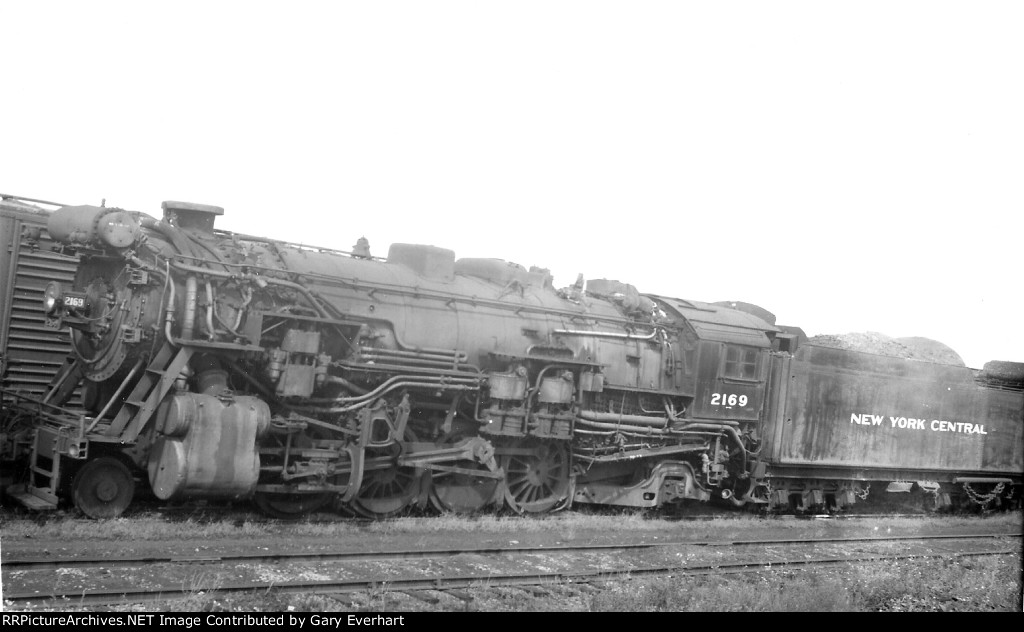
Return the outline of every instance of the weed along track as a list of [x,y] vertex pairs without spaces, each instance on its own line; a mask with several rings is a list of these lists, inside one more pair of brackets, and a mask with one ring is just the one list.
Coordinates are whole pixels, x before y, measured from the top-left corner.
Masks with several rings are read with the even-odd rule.
[[233,594],[322,595],[341,606],[406,598],[427,608],[446,602],[469,604],[493,591],[515,589],[536,597],[551,593],[578,594],[606,584],[648,578],[759,572],[769,569],[817,568],[830,565],[916,560],[997,557],[1020,560],[1021,533],[1009,530],[971,533],[962,528],[929,535],[797,535],[793,537],[740,538],[726,534],[717,538],[654,537],[641,540],[621,531],[616,542],[543,543],[523,544],[513,540],[500,545],[472,546],[468,541],[457,547],[399,546],[417,538],[402,537],[372,550],[335,548],[300,551],[283,547],[271,540],[249,540],[243,549],[186,552],[183,547],[157,555],[31,555],[4,550],[3,571],[6,604],[13,609],[87,607],[136,604],[195,605],[196,600],[227,599]]

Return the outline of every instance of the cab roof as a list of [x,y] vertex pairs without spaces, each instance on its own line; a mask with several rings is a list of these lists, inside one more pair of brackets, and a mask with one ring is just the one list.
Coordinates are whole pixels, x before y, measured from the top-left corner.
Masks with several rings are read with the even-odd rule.
[[654,295],[647,295],[676,316],[683,318],[694,330],[700,339],[765,348],[771,347],[770,336],[781,332],[780,329],[753,315],[720,305]]

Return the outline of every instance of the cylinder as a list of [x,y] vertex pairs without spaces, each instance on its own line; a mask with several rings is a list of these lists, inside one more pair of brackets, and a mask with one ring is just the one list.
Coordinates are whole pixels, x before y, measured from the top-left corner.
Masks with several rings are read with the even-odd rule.
[[573,383],[561,377],[554,377],[541,379],[538,401],[551,404],[566,404],[572,402],[573,392]]
[[490,396],[495,399],[508,400],[521,400],[525,397],[527,385],[526,378],[518,375],[502,374],[493,374],[489,376],[488,381],[490,392]]

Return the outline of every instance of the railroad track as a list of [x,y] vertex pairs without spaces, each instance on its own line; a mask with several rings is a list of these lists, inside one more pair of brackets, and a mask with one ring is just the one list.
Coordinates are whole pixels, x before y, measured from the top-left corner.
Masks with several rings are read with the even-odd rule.
[[[217,555],[47,559],[3,558],[4,600],[10,609],[30,609],[37,606],[80,607],[134,603],[172,602],[200,592],[225,594],[273,589],[283,593],[326,594],[345,603],[354,593],[387,591],[406,593],[429,601],[429,591],[441,591],[460,598],[468,598],[467,589],[509,587],[543,591],[554,585],[584,585],[626,578],[744,572],[892,560],[1003,555],[1020,555],[1021,533],[953,535],[690,541],[519,547],[485,547],[425,550],[281,552],[251,552]],[[133,569],[130,582],[124,581],[124,569]]]
[[[923,510],[917,511],[894,508],[864,508],[856,512],[814,513],[785,511],[769,512],[717,506],[696,506],[670,510],[662,510],[657,513],[658,517],[668,521],[693,521],[761,518],[770,519],[821,520],[836,520],[870,518],[919,518],[951,515],[955,513],[937,513]],[[270,524],[290,521],[272,517],[246,504],[227,505],[204,501],[195,501],[179,505],[167,505],[157,502],[140,500],[123,516],[128,519],[137,517],[154,516],[224,520],[243,519],[248,522]],[[368,524],[378,520],[346,512],[335,512],[323,510],[301,516],[302,521],[317,523],[345,523]],[[621,512],[621,508],[575,506],[560,513],[578,513],[586,515],[615,515]],[[58,520],[76,515],[74,510],[51,513],[34,513],[16,506],[16,511],[45,520],[53,519]],[[404,515],[413,516],[437,516],[436,512],[412,508]],[[960,512],[964,516],[977,515],[969,511]],[[991,510],[981,513],[992,513],[999,510]],[[496,515],[504,512],[494,510]]]
[[309,553],[284,551],[269,553],[254,552],[211,555],[126,556],[118,558],[81,556],[51,559],[4,557],[2,563],[6,571],[35,571],[61,568],[132,567],[154,564],[199,564],[215,562],[254,563],[320,561],[350,562],[363,561],[391,561],[446,557],[471,554],[480,555],[507,555],[529,553],[563,553],[605,551],[625,551],[682,546],[699,547],[761,546],[810,544],[958,540],[985,540],[1021,537],[1022,533],[998,533],[994,534],[896,536],[892,537],[849,537],[762,539],[690,540],[613,544],[588,544],[576,545],[483,547],[422,550],[401,550],[370,552],[345,550]]

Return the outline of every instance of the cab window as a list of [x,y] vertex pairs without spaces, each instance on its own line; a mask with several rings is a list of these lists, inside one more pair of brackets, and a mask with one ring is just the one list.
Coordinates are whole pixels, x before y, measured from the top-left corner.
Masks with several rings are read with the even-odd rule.
[[752,380],[757,378],[757,365],[758,353],[756,349],[730,345],[727,345],[725,363],[723,374],[726,377]]

